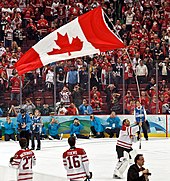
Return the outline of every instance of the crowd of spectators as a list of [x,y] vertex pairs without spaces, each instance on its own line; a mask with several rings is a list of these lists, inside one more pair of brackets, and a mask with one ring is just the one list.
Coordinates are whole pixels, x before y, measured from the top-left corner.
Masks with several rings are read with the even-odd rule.
[[[57,90],[57,101],[62,103],[59,107],[64,106],[66,110],[61,112],[62,115],[69,114],[90,114],[93,112],[100,112],[105,101],[101,96],[104,91],[106,95],[107,109],[118,113],[122,113],[122,108],[120,103],[122,100],[122,94],[118,91],[123,81],[123,74],[125,81],[125,89],[127,94],[125,100],[125,108],[127,114],[131,114],[137,98],[136,95],[128,97],[131,85],[136,83],[134,77],[136,73],[140,85],[149,83],[141,93],[140,99],[150,114],[156,114],[156,104],[158,101],[159,107],[158,113],[169,113],[170,91],[168,86],[170,81],[170,1],[168,0],[89,0],[14,0],[10,1],[0,0],[0,96],[3,96],[5,92],[11,92],[11,102],[16,99],[15,106],[19,105],[20,85],[22,82],[23,101],[30,97],[37,91],[54,91],[54,80],[56,80]],[[125,49],[120,49],[101,53],[100,55],[96,55],[81,57],[75,59],[53,63],[41,68],[27,73],[20,78],[14,68],[14,64],[23,54],[22,50],[25,42],[31,40],[38,41],[48,34],[82,14],[87,12],[98,6],[101,6],[106,14],[109,21],[107,21],[110,28],[119,35],[126,46],[128,54]],[[38,99],[28,103],[26,107],[35,106],[39,106],[43,112],[42,114],[47,115],[54,110],[47,104],[41,105]],[[90,80],[90,97],[85,103],[89,105],[84,106],[83,94],[87,93],[89,80]],[[159,81],[161,81],[161,85],[156,85],[155,77],[156,63],[158,66]],[[156,93],[156,86],[159,86],[159,95],[157,100]],[[55,73],[54,69],[56,66],[56,79],[54,79]],[[79,109],[82,104],[85,109]],[[7,104],[3,102],[2,108]]]

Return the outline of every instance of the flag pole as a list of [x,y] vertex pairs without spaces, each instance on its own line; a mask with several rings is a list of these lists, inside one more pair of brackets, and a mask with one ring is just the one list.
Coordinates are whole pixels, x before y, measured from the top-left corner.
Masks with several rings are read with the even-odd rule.
[[22,77],[21,76],[19,77],[20,81],[20,104],[19,102],[20,106],[20,110],[22,106]]
[[[134,70],[133,69],[135,76],[135,77],[137,88],[139,99],[140,97],[140,90],[139,83],[137,77],[136,71]],[[113,29],[114,30],[116,35],[121,39],[121,38],[118,32],[115,28],[112,22],[109,21],[109,23],[112,25]],[[129,59],[131,64],[133,65],[132,61],[129,54],[127,50],[127,48],[124,48]],[[105,12],[103,11],[105,16],[106,16],[108,20],[110,19],[109,18]]]
[[56,63],[54,66],[54,90],[53,88],[54,92],[53,91],[54,94],[54,113],[56,116]]
[[90,98],[91,100],[90,95],[90,85],[91,87],[90,82],[90,64],[88,64],[88,104],[90,105],[91,101]]

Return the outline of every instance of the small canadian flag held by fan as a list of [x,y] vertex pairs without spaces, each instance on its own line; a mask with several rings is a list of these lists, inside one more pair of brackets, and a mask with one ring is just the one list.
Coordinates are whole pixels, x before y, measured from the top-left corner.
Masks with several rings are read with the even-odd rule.
[[125,47],[122,41],[110,30],[105,22],[104,17],[104,13],[101,7],[98,7],[91,11],[82,15],[65,25],[54,31],[40,41],[27,51],[18,61],[15,65],[19,75],[21,75],[31,70],[34,70],[41,67],[53,62],[70,59],[93,54],[98,54],[102,52],[119,48],[123,48]]

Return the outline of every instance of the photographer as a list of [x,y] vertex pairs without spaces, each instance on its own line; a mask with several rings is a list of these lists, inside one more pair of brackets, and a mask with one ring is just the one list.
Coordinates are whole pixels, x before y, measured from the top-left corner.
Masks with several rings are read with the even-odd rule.
[[79,118],[75,118],[73,122],[70,126],[70,136],[76,136],[78,138],[89,139],[89,136],[87,136],[80,134],[81,130],[83,130],[83,126],[78,119]]
[[105,137],[104,132],[104,128],[99,119],[100,118],[95,117],[94,115],[90,115],[90,127],[91,125],[90,129],[92,133],[94,136],[94,138],[104,138]]
[[31,119],[28,113],[25,113],[27,112],[23,109],[21,109],[21,110],[17,117],[18,129],[18,130],[20,133],[20,138],[26,138],[27,140],[27,149],[29,146],[29,137],[30,137],[29,135],[30,133]]
[[14,129],[14,125],[12,121],[9,116],[7,116],[6,121],[4,124],[5,132],[4,133],[5,137],[5,141],[9,141],[11,139],[15,141]]
[[137,155],[134,160],[135,162],[135,164],[131,165],[129,169],[128,170],[127,177],[127,181],[149,181],[148,176],[152,174],[148,172],[150,171],[149,170],[144,168],[143,166],[144,164],[144,159],[143,154],[137,154]]
[[59,121],[54,118],[52,118],[51,121],[48,126],[49,137],[49,141],[50,140],[56,139],[61,140],[63,136],[63,135],[62,133],[59,137],[58,130],[60,126],[60,125]]

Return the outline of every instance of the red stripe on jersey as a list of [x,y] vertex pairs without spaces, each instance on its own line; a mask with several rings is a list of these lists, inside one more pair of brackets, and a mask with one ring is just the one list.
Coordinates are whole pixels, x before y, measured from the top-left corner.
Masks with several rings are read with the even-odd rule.
[[33,177],[28,177],[26,178],[18,179],[18,181],[23,181],[33,179]]
[[82,159],[87,158],[87,156],[82,156]]
[[[104,21],[102,10],[102,9],[100,6],[92,11],[92,13],[87,13],[79,17],[78,18],[79,23],[86,38],[88,42],[90,42],[95,48],[100,50],[102,52],[109,50],[112,50],[116,48],[121,48],[125,47],[123,43],[115,36],[113,32],[111,32]],[[102,35],[104,34],[105,36]]]
[[117,143],[117,146],[123,147],[129,149],[132,147],[121,144]]
[[87,159],[85,160],[84,160],[81,162],[86,162],[90,160]]
[[120,143],[125,144],[131,146],[133,145],[131,144],[129,144],[129,143],[118,140],[117,142]]
[[24,175],[30,175],[31,174],[32,176],[32,173],[19,173],[19,176]]
[[67,176],[72,176],[76,175],[85,174],[85,172],[80,172],[82,173],[71,174],[67,174]]
[[32,48],[31,48],[24,54],[25,55],[21,57],[15,65],[15,67],[17,70],[19,75],[21,75],[31,70],[34,70],[38,68],[43,66],[42,62],[41,61],[38,53]]
[[87,178],[83,176],[81,177],[75,177],[69,180],[81,179],[84,178],[84,179]]

